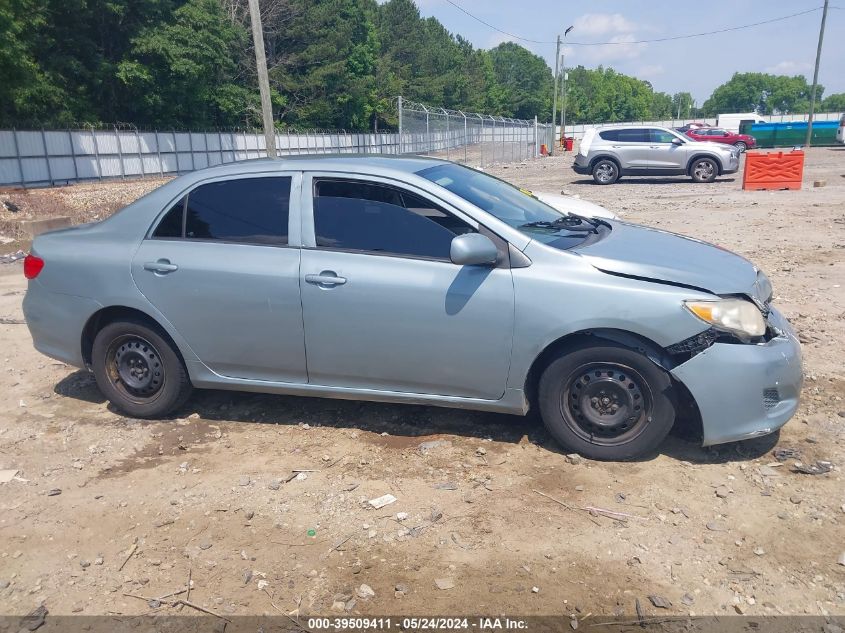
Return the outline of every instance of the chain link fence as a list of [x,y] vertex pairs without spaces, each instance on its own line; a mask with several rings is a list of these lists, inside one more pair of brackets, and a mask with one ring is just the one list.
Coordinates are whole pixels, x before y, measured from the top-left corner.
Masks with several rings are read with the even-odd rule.
[[407,153],[432,156],[466,164],[483,167],[491,164],[522,161],[540,156],[542,145],[549,147],[553,141],[553,128],[551,124],[541,124],[536,120],[527,120],[445,109],[412,102],[399,97],[398,101],[400,153]]

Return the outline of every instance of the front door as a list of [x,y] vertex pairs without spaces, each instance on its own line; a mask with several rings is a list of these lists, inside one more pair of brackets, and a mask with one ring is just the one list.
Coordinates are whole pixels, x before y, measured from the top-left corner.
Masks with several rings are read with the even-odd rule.
[[658,129],[651,129],[650,132],[651,143],[650,148],[650,165],[652,169],[658,172],[663,170],[674,172],[685,169],[688,144],[674,144],[673,142],[677,137],[667,131]]
[[296,192],[302,177],[298,174],[274,176],[223,179],[199,185],[174,204],[140,247],[133,259],[132,275],[140,291],[167,318],[205,365],[222,376],[259,380],[303,383],[307,381],[299,284],[300,248],[288,247],[290,197],[293,184]]
[[503,397],[509,368],[514,321],[514,295],[510,269],[506,263],[499,266],[457,266],[448,259],[451,241],[456,235],[479,230],[475,222],[430,200],[424,193],[409,186],[373,178],[344,178],[306,174],[302,191],[311,193],[312,214],[304,207],[302,266],[302,299],[309,380],[312,384],[384,391],[478,398],[493,400]]

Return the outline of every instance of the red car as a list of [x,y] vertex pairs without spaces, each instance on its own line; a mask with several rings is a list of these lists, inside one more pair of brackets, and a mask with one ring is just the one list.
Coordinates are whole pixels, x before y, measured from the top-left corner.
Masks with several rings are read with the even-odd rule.
[[740,152],[755,148],[756,144],[755,138],[749,135],[743,134],[739,134],[725,130],[721,128],[700,128],[698,129],[691,129],[686,132],[687,136],[697,141],[705,141],[722,143],[734,145]]

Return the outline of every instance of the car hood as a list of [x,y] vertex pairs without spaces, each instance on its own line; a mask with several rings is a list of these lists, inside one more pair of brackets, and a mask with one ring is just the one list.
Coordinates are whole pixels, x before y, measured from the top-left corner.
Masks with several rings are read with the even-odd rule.
[[611,211],[597,204],[573,196],[549,193],[545,192],[531,192],[535,197],[546,204],[563,213],[578,215],[584,217],[611,219],[618,219],[617,215]]
[[730,153],[732,150],[730,146],[724,143],[692,139],[696,144],[697,148],[702,149],[706,149],[723,152]]
[[665,231],[618,221],[612,223],[612,231],[603,239],[573,251],[578,253],[592,265],[603,272],[700,289],[715,294],[745,294],[764,301],[769,297],[758,297],[757,279],[758,272],[755,266],[740,256],[711,244]]

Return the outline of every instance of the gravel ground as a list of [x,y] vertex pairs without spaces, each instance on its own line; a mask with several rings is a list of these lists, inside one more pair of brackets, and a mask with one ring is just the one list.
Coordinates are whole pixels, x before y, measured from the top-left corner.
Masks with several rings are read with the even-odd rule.
[[[479,614],[562,615],[588,626],[601,614],[635,616],[638,601],[645,616],[763,614],[845,615],[845,488],[843,484],[845,397],[845,150],[820,149],[809,152],[803,190],[796,192],[742,192],[738,175],[700,186],[683,179],[627,179],[606,188],[593,185],[571,172],[569,157],[557,157],[488,170],[533,191],[569,192],[605,205],[629,220],[709,240],[749,257],[772,276],[777,303],[797,327],[804,345],[806,379],[800,411],[778,436],[706,449],[672,435],[656,454],[632,463],[602,463],[563,456],[535,419],[444,409],[207,391],[197,393],[175,420],[145,422],[124,418],[106,406],[91,376],[35,353],[19,308],[25,288],[19,262],[0,266],[0,391],[0,468],[17,470],[17,478],[0,485],[0,601],[8,613],[23,614],[44,603],[52,614],[110,614],[176,613],[168,598],[154,604],[144,600],[181,590],[191,578],[190,603],[221,614]],[[35,202],[55,197],[76,220],[99,217],[160,183],[145,181],[89,185],[12,195],[25,214],[51,207]],[[832,461],[833,471],[816,477],[794,471],[795,462]],[[367,500],[389,493],[398,499],[379,510]],[[796,456],[782,462],[772,457],[774,448],[794,449]],[[811,186],[822,177],[827,187]]]

